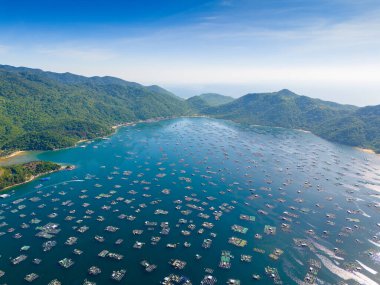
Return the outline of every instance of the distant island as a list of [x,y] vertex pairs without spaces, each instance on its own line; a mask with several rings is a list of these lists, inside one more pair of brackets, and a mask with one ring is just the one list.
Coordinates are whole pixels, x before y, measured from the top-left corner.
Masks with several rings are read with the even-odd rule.
[[54,172],[66,168],[66,167],[60,165],[55,163],[44,161],[35,161],[22,164],[18,164],[10,166],[6,166],[0,167],[0,191],[14,186],[28,182],[42,175]]
[[80,140],[91,139],[112,134],[112,126],[125,123],[156,118],[201,115],[230,120],[242,123],[308,130],[321,137],[331,141],[356,147],[371,149],[380,153],[380,105],[359,108],[351,105],[343,105],[298,95],[286,89],[271,93],[258,93],[248,94],[237,99],[213,93],[202,94],[185,100],[158,86],[146,86],[112,77],[86,77],[68,73],[59,73],[47,72],[37,69],[0,65],[0,156],[6,156],[21,150],[52,150],[72,146]]

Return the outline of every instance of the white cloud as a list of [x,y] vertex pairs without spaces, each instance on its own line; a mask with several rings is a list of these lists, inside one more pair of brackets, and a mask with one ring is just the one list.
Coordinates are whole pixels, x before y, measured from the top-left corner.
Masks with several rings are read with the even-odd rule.
[[[248,86],[255,92],[255,86],[263,86],[259,91],[289,88],[296,90],[299,85],[306,95],[313,95],[327,99],[320,92],[331,96],[330,100],[341,98],[344,103],[346,93],[351,95],[345,103],[356,102],[364,97],[360,87],[367,87],[368,94],[380,93],[380,83],[377,78],[380,68],[380,12],[379,10],[335,23],[322,19],[313,18],[304,22],[289,22],[280,27],[262,25],[254,20],[235,23],[225,19],[224,15],[211,14],[198,18],[199,23],[189,23],[174,27],[167,25],[162,28],[128,28],[119,33],[107,34],[107,40],[96,37],[61,43],[55,40],[50,41],[46,39],[39,46],[17,45],[17,53],[12,51],[14,57],[7,55],[8,64],[15,58],[15,63],[28,66],[47,67],[52,70],[67,71],[88,75],[111,75],[146,84],[161,84],[165,86],[191,85],[198,86],[233,86],[238,90],[243,90],[235,86]],[[368,103],[380,103],[372,94]],[[0,54],[9,49],[0,45]],[[335,92],[327,92],[330,87]]]

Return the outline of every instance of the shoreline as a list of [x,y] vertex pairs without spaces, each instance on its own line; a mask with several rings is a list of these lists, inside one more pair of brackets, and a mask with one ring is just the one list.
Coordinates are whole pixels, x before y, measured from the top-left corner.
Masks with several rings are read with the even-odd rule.
[[[208,118],[219,119],[205,115],[185,115],[181,116],[163,117],[152,118],[144,120],[140,120],[122,123],[109,127],[114,131],[107,135],[94,138],[90,139],[81,139],[77,141],[74,145],[62,148],[56,149],[51,150],[56,151],[73,148],[78,146],[79,144],[93,140],[106,138],[116,134],[119,128],[124,127],[134,126],[141,123],[151,123],[179,118]],[[29,151],[25,150],[19,150],[5,156],[0,156],[0,162],[12,159],[12,158],[20,156],[25,154]],[[350,146],[353,148],[364,153],[371,154],[375,155],[379,157],[380,153],[376,153],[374,150],[360,147]],[[325,140],[325,139],[317,135],[310,131],[301,129],[291,129],[300,132],[313,134]],[[227,120],[236,123],[240,123],[231,119]],[[254,126],[261,126],[265,127],[265,125],[251,125]],[[333,141],[327,140],[328,142],[338,143]],[[43,152],[50,150],[41,150]],[[278,128],[283,128],[282,126]]]
[[133,126],[137,124],[144,123],[151,123],[168,120],[179,118],[211,118],[205,115],[185,115],[183,116],[178,116],[164,117],[160,117],[152,118],[144,120],[140,120],[128,122],[118,124],[111,127],[113,129],[117,129],[121,127],[124,127]]
[[[80,144],[86,142],[98,139],[101,139],[109,137],[113,135],[117,132],[119,128],[124,127],[135,126],[136,124],[145,123],[152,123],[167,120],[179,118],[206,118],[209,116],[201,115],[189,115],[185,116],[165,117],[149,118],[151,119],[133,121],[129,122],[122,123],[109,127],[114,131],[107,135],[89,139],[81,139],[77,141],[74,145],[66,147],[50,150],[37,150],[42,152],[51,151],[58,151],[66,149],[68,149],[76,147]],[[30,151],[26,150],[18,150],[8,154],[10,155],[2,156],[0,154],[0,162],[10,160],[13,158],[27,154]]]
[[26,153],[28,151],[22,150],[17,150],[19,151],[15,151],[5,156],[0,156],[0,161],[7,160],[15,157],[20,156]]
[[45,172],[47,173],[42,173],[37,175],[33,175],[23,182],[8,186],[2,189],[0,189],[0,193],[4,191],[9,190],[14,187],[29,183],[42,176],[45,175],[57,172],[62,171],[67,169],[67,166],[63,166],[63,165],[58,169],[53,171]]
[[380,156],[380,154],[375,152],[375,151],[371,149],[358,147],[353,147],[357,150],[368,154],[373,154],[379,156]]

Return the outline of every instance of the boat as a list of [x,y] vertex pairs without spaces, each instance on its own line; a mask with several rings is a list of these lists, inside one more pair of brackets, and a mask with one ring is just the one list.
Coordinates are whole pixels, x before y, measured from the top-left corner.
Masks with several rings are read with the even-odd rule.
[[78,238],[76,237],[69,237],[65,243],[67,245],[74,245],[77,241]]
[[74,261],[73,260],[68,258],[65,258],[61,260],[60,259],[59,263],[62,267],[67,268],[71,267],[74,263]]
[[260,280],[261,278],[261,276],[257,274],[253,274],[252,277],[254,280]]
[[121,281],[124,277],[126,273],[126,270],[125,269],[121,269],[119,270],[113,271],[111,275],[111,279],[118,281]]
[[105,240],[103,236],[96,235],[94,238],[96,239],[94,240],[98,240],[97,241],[102,243],[103,241],[104,243],[104,239]]
[[122,239],[117,239],[115,242],[116,245],[118,245],[122,244],[124,240]]
[[210,239],[204,239],[202,245],[203,248],[210,248],[212,244],[212,240]]
[[53,240],[49,241],[48,241],[42,244],[43,250],[44,251],[50,251],[55,245],[56,247],[57,242]]
[[15,258],[11,260],[11,263],[14,265],[16,265],[27,259],[27,256],[25,255],[22,255],[18,256]]
[[228,281],[226,283],[230,285],[240,285],[241,284],[240,280],[234,279],[228,279]]
[[169,276],[165,277],[163,281],[160,282],[160,284],[165,285],[181,284],[182,285],[192,285],[191,281],[187,278],[187,277],[174,274],[170,274]]
[[214,276],[210,275],[206,275],[206,277],[205,275],[203,279],[202,279],[200,284],[203,285],[215,285],[213,284],[217,283],[217,279]]
[[31,274],[27,274],[24,279],[25,280],[29,282],[33,282],[35,280],[39,277],[36,273],[29,273]]
[[157,265],[153,264],[151,264],[147,261],[146,260],[142,260],[140,263],[145,269],[145,271],[150,272],[151,272],[157,268]]
[[231,266],[231,258],[232,256],[230,251],[223,250],[221,254],[220,263],[219,262],[219,267],[225,269],[229,269]]
[[275,268],[267,266],[266,268],[265,266],[265,273],[272,279],[275,284],[279,285],[283,284],[278,273],[278,270]]
[[41,181],[48,181],[52,178],[50,177],[44,177],[39,180]]
[[30,249],[30,246],[24,245],[26,246],[22,246],[21,248],[21,251],[26,251]]
[[186,266],[187,262],[177,259],[172,259],[169,261],[169,265],[170,264],[176,269],[182,269]]
[[88,273],[91,275],[97,275],[101,273],[101,269],[95,266],[91,266],[88,270]]

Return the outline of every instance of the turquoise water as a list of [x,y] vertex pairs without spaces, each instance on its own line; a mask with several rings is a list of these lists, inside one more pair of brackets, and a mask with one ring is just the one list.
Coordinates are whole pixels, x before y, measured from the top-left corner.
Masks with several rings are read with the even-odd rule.
[[[378,156],[364,153],[351,148],[327,142],[311,134],[298,131],[273,128],[243,126],[224,121],[201,118],[183,118],[122,128],[108,139],[97,140],[71,149],[33,154],[22,159],[40,159],[76,165],[76,169],[52,174],[49,181],[34,181],[8,192],[12,196],[1,201],[0,240],[0,269],[6,273],[0,279],[0,284],[23,284],[25,275],[34,272],[40,276],[32,284],[47,284],[55,277],[64,284],[82,284],[85,279],[101,284],[118,283],[110,279],[111,271],[125,268],[127,272],[120,284],[157,284],[171,273],[185,276],[198,285],[205,274],[205,268],[211,268],[220,285],[230,278],[240,279],[242,284],[274,284],[265,273],[265,266],[277,268],[283,284],[300,284],[309,270],[309,261],[314,260],[320,263],[315,284],[338,284],[346,278],[346,284],[380,284],[380,226],[380,160]],[[57,223],[61,231],[52,238],[58,245],[45,253],[41,248],[46,239],[35,236],[37,226],[42,226],[50,222]],[[233,256],[230,269],[218,268],[221,250],[230,250]],[[121,261],[98,257],[98,253],[105,249],[125,256]],[[143,258],[159,267],[152,273],[145,272],[140,263]],[[247,246],[240,248],[227,242],[232,236],[247,240]],[[178,259],[188,262],[183,270],[174,269],[168,262],[172,259]],[[66,256],[76,263],[66,270],[57,263]],[[15,266],[9,260],[21,254],[29,255],[26,260]],[[103,273],[96,276],[89,275],[86,270],[93,265],[99,267]],[[161,234],[160,222],[169,222],[170,231],[168,235]],[[231,231],[233,224],[248,228],[245,234]],[[277,248],[284,252],[276,261],[268,256]],[[265,224],[276,228],[276,233],[270,236],[264,232]],[[72,236],[79,238],[74,246],[65,245],[65,241]],[[240,261],[241,254],[252,255],[252,261],[248,263]],[[209,249],[202,248],[202,241],[209,238],[213,241]],[[240,220],[240,214],[255,216],[255,221]],[[145,243],[141,249],[132,248],[136,240]],[[214,224],[212,230],[201,226],[205,221]],[[151,244],[152,236],[162,237],[156,245]],[[297,246],[293,239],[301,239],[307,246]],[[82,226],[89,226],[88,230],[82,234],[76,230]],[[122,219],[122,214],[136,216],[135,220]],[[166,248],[167,243],[178,243],[177,249]],[[118,227],[116,232],[104,231],[107,226]],[[94,239],[96,235],[103,236],[105,240],[102,244]],[[145,226],[144,221],[157,222],[157,226]],[[252,274],[260,274],[261,281],[252,280]],[[143,230],[142,235],[133,235],[133,229]],[[43,261],[38,265],[31,262],[35,257]],[[82,249],[83,254],[75,255],[73,249]],[[155,214],[156,209],[165,210],[167,214]],[[33,217],[42,221],[38,224],[31,224]],[[22,245],[30,246],[29,250],[20,252]],[[114,243],[119,238],[125,240],[119,246]],[[186,241],[192,244],[188,249],[182,245]],[[191,232],[187,237],[181,233],[185,230]],[[22,229],[23,222],[31,227]],[[199,217],[200,213],[210,216],[205,218]],[[98,216],[102,216],[105,221],[97,221]],[[187,223],[179,223],[179,219],[186,219]],[[196,253],[203,257],[199,260],[195,258]],[[191,223],[196,227],[192,230],[188,228]],[[254,247],[266,252],[260,254]],[[202,208],[192,209],[189,204]],[[22,238],[13,237],[19,232]],[[255,238],[256,234],[262,235],[261,239]],[[214,218],[221,213],[220,220]],[[289,228],[281,227],[284,222]],[[203,227],[205,232],[197,233]]]

